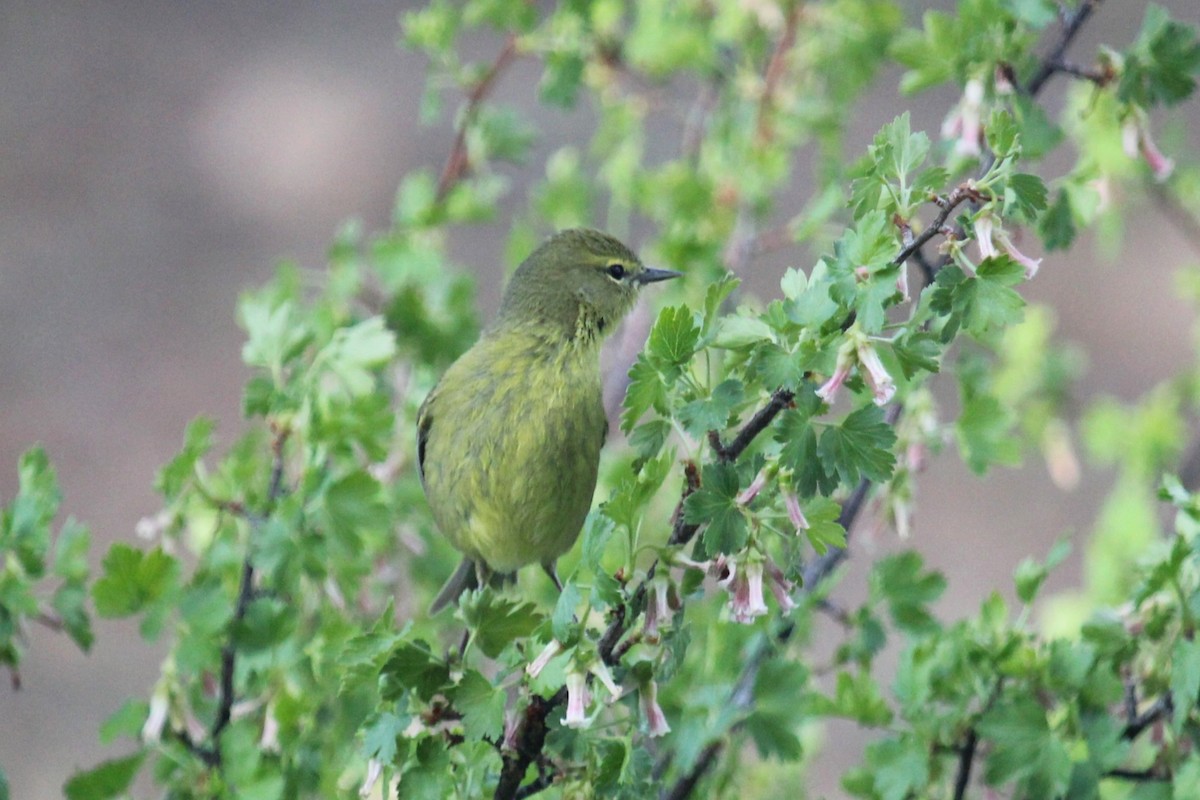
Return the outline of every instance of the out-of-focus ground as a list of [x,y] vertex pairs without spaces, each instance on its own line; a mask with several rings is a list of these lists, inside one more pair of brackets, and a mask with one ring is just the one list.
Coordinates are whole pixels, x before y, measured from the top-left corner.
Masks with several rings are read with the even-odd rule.
[[[395,47],[402,4],[371,1],[320,4],[15,2],[0,7],[0,499],[13,496],[18,454],[35,441],[44,444],[59,471],[67,511],[92,526],[97,557],[113,540],[131,540],[136,520],[157,509],[151,484],[156,468],[176,451],[186,422],[200,412],[218,417],[227,440],[238,425],[241,384],[240,332],[233,324],[237,292],[265,281],[281,256],[316,268],[341,221],[356,216],[370,229],[384,228],[400,176],[417,166],[439,167],[449,141],[447,120],[432,128],[418,125],[416,107],[424,76],[422,59]],[[1061,335],[1085,350],[1091,366],[1078,391],[1081,402],[1101,392],[1129,399],[1194,358],[1189,348],[1192,313],[1172,292],[1172,273],[1200,256],[1152,207],[1130,205],[1128,234],[1115,261],[1105,259],[1087,239],[1068,256],[1049,256],[1028,294],[1058,309]],[[58,797],[67,774],[123,751],[99,746],[96,729],[128,696],[146,696],[157,674],[160,650],[141,641],[132,625],[99,622],[94,650],[84,657],[64,637],[32,629],[20,692],[0,683],[0,760],[18,800]],[[1044,553],[1063,532],[1087,532],[1109,476],[1089,471],[1077,491],[1064,495],[1051,487],[1040,462],[975,480],[949,452],[923,476],[913,545],[950,576],[951,587],[940,608],[949,617],[970,611],[994,587],[1009,587],[1012,568],[1028,553]],[[480,297],[486,315],[496,306],[503,229],[490,225],[464,233],[455,254],[481,269]],[[1126,43],[1138,29],[1145,3],[1107,2],[1072,51],[1084,62],[1098,42]],[[877,127],[903,108],[891,75],[879,88],[847,151],[861,149]],[[831,796],[854,747],[836,747],[816,766],[814,786]],[[535,72],[517,68],[499,86],[500,99],[529,103]],[[934,131],[953,95],[931,94],[916,100],[916,122]],[[586,133],[584,117],[555,115],[555,142]],[[777,288],[777,266],[763,263],[749,279],[750,287],[767,294]],[[1195,0],[1165,2],[1176,16],[1200,22]],[[1060,589],[1078,580],[1077,557],[1050,581]],[[1200,114],[1192,103],[1187,148],[1200,146]],[[852,576],[840,591],[852,599],[862,580]],[[1061,85],[1046,93],[1052,107],[1062,100]]]

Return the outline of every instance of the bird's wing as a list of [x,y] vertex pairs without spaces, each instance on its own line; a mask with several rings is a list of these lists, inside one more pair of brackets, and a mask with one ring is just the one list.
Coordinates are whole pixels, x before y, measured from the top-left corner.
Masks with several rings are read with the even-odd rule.
[[437,387],[435,387],[426,398],[418,412],[418,426],[417,449],[419,478],[424,486],[425,474],[424,465],[426,453],[426,447],[433,421],[432,405],[437,393]]

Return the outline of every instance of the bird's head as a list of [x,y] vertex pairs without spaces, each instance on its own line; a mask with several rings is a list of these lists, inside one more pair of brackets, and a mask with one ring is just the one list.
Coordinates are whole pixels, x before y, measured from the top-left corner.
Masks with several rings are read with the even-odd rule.
[[500,319],[502,324],[537,322],[561,326],[569,336],[579,332],[602,336],[609,332],[632,309],[640,288],[646,284],[678,277],[680,273],[668,270],[648,268],[628,247],[609,235],[591,229],[571,229],[556,234],[539,246],[518,268],[510,280],[501,304]]

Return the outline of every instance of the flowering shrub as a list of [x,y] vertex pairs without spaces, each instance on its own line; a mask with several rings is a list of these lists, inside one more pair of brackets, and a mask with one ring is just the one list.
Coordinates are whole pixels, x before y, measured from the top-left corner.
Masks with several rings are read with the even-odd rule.
[[[963,460],[979,473],[1038,447],[1062,482],[1074,471],[1064,399],[1071,372],[1020,289],[1103,215],[1112,185],[1152,181],[1176,215],[1194,220],[1197,166],[1155,144],[1152,119],[1192,96],[1200,60],[1196,31],[1151,4],[1129,41],[1091,51],[1073,45],[1101,1],[968,0],[910,21],[894,0],[714,3],[695,0],[530,4],[521,0],[437,0],[404,16],[404,40],[431,60],[424,119],[461,100],[445,166],[404,178],[392,228],[369,237],[350,227],[334,244],[319,292],[290,269],[242,300],[248,433],[214,454],[211,422],[199,418],[157,480],[165,507],[142,525],[149,548],[115,544],[89,584],[84,530],[67,522],[50,548],[57,497],[52,470],[37,450],[23,458],[21,490],[0,524],[0,661],[17,670],[22,623],[41,618],[89,646],[87,597],[99,616],[139,618],[146,638],[166,637],[171,648],[149,700],[126,703],[104,730],[131,739],[130,754],[73,777],[69,798],[119,797],[144,772],[173,797],[635,797],[782,796],[802,793],[804,754],[824,720],[847,719],[880,732],[842,786],[860,798],[1001,796],[1175,798],[1200,796],[1198,500],[1172,473],[1185,408],[1195,407],[1195,376],[1189,372],[1133,407],[1101,406],[1087,413],[1091,435],[1123,470],[1111,503],[1144,528],[1121,534],[1143,544],[1116,596],[1093,596],[1094,611],[1057,639],[1038,634],[1025,613],[1066,547],[1017,569],[1015,614],[996,592],[972,617],[946,623],[930,610],[947,583],[910,550],[873,563],[866,596],[836,603],[830,592],[870,499],[906,538],[918,472],[952,435]],[[539,66],[538,102],[595,112],[590,142],[554,141],[510,233],[507,253],[519,260],[547,231],[577,225],[652,232],[637,244],[647,260],[687,271],[639,346],[635,320],[612,354],[624,399],[594,508],[576,548],[561,562],[562,593],[529,572],[515,587],[469,592],[455,611],[431,618],[423,610],[457,557],[433,529],[415,471],[415,411],[442,369],[475,338],[471,281],[451,267],[445,245],[458,227],[488,220],[539,135],[527,116],[492,102],[492,88],[520,61]],[[961,93],[935,142],[899,112],[862,154],[843,152],[855,102],[898,64],[905,94],[949,84]],[[739,279],[762,253],[783,251],[798,265],[780,275],[780,296],[761,302],[739,291]],[[844,636],[821,680],[811,650],[815,614],[837,618]],[[811,203],[798,210],[780,202],[802,152],[817,165]],[[958,382],[958,418],[940,409],[930,388],[938,380]],[[1051,80],[1069,84],[1061,120],[1039,105]],[[900,642],[895,674],[879,677],[874,662],[888,640]],[[1159,531],[1151,489],[1176,510],[1173,530]],[[1030,379],[1014,392],[1000,384],[1018,354]],[[495,43],[493,60],[469,61],[465,38]],[[1061,148],[1073,163],[1050,171],[1043,157]],[[40,582],[58,578],[48,602]]]

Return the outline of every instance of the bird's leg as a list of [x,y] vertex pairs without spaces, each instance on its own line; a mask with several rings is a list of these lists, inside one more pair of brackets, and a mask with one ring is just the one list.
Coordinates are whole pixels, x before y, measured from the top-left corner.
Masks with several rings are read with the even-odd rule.
[[550,578],[559,592],[561,593],[563,589],[563,585],[556,572],[556,567],[554,562],[548,562],[542,564],[543,569]]

